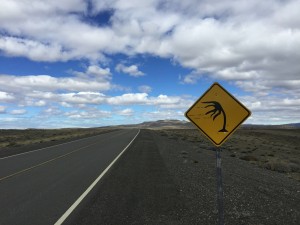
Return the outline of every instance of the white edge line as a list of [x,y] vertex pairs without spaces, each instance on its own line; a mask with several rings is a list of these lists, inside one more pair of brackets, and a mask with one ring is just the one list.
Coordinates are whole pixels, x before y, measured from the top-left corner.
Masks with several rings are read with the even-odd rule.
[[59,144],[54,145],[42,148],[30,151],[17,154],[0,158],[0,160],[3,159],[11,158],[17,156],[28,154],[39,151],[50,148],[63,145],[79,141],[86,139],[96,137],[104,134],[108,134],[107,133],[104,133],[100,134],[88,137],[77,139],[72,141],[66,142]]
[[108,171],[113,165],[121,156],[127,149],[132,143],[136,138],[140,132],[140,129],[137,134],[135,136],[131,141],[123,150],[109,165],[99,176],[86,190],[71,206],[59,219],[54,225],[61,225],[75,209],[88,194],[100,180]]

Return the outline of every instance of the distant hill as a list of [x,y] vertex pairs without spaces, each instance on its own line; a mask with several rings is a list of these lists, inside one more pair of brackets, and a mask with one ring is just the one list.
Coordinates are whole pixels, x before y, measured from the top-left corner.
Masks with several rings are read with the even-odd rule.
[[156,121],[144,122],[138,125],[141,127],[146,128],[151,128],[153,129],[158,128],[173,129],[171,128],[180,129],[193,129],[194,127],[190,122],[177,120],[160,120]]
[[242,128],[249,129],[300,129],[300,123],[293,123],[289,124],[275,125],[264,125],[252,124],[248,124],[242,125]]
[[113,127],[120,128],[129,128],[148,129],[194,129],[195,127],[190,122],[178,120],[159,120],[155,121],[149,121],[138,124],[122,125],[117,126],[113,126]]
[[[113,127],[122,128],[128,128],[149,129],[196,129],[196,128],[191,122],[180,120],[158,120],[156,121],[147,121],[139,124],[123,125],[115,126]],[[290,123],[292,124],[274,125],[269,125],[249,124],[245,124],[240,127],[243,129],[300,129],[300,123]]]

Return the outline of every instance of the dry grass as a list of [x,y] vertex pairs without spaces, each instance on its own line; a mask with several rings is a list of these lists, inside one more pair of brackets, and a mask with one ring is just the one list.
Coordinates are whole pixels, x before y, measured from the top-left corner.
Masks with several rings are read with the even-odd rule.
[[[235,157],[241,160],[247,161],[260,167],[286,174],[289,177],[300,181],[300,129],[273,129],[265,130],[259,129],[255,130],[251,129],[239,129],[222,145],[222,149],[231,157]],[[175,130],[160,130],[160,134],[176,140],[190,141],[205,148],[209,148],[212,146],[211,142],[196,129],[179,129]]]
[[38,129],[16,130],[0,130],[0,149],[14,147],[26,146],[27,145],[47,142],[58,141],[66,139],[77,138],[88,136],[91,136],[107,132],[110,129],[97,128],[85,129],[81,129]]

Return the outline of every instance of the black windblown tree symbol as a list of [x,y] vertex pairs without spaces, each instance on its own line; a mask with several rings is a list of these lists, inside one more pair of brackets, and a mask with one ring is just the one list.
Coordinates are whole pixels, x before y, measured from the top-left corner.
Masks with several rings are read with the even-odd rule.
[[214,116],[213,117],[213,121],[214,120],[222,113],[223,115],[223,126],[221,130],[218,131],[221,132],[229,132],[226,129],[226,114],[220,103],[215,101],[205,101],[207,102],[203,102],[201,103],[210,104],[204,107],[206,108],[209,107],[213,107],[215,108],[207,112],[206,113],[205,115],[211,114],[210,117]]

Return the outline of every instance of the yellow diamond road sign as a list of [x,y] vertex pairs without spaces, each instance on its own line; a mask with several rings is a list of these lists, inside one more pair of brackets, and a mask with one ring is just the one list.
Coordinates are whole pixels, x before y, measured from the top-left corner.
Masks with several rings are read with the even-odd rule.
[[201,132],[205,135],[217,146],[219,146],[224,143],[229,136],[251,115],[251,112],[241,103],[218,83],[214,83],[188,110],[185,114],[186,117],[201,130]]

